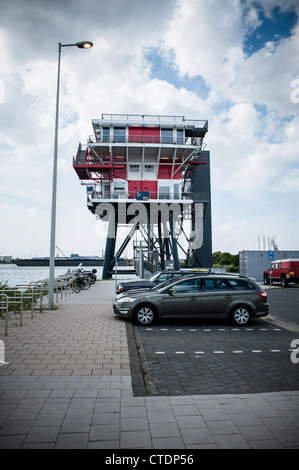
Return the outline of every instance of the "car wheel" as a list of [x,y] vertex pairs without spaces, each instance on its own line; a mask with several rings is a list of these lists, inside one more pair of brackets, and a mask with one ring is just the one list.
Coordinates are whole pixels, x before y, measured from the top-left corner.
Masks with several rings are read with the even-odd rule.
[[243,326],[249,323],[251,317],[251,313],[249,309],[247,307],[243,306],[237,306],[232,312],[231,317],[235,325]]
[[151,325],[155,322],[156,318],[156,313],[155,309],[151,306],[147,305],[140,305],[136,310],[134,315],[134,319],[135,323],[136,323],[143,326],[147,326]]
[[264,275],[264,285],[269,285],[269,279],[267,275]]
[[288,282],[285,276],[282,276],[281,279],[281,286],[285,288],[288,287]]

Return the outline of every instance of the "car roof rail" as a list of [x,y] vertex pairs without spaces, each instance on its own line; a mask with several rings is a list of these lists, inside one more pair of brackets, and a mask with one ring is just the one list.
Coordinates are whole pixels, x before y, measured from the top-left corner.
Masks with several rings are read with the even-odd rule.
[[249,277],[245,275],[241,275],[237,273],[230,273],[224,272],[226,273],[208,272],[193,272],[195,273],[190,273],[189,276],[193,276],[197,275],[202,276],[206,275],[211,276],[233,276],[241,278],[249,279]]

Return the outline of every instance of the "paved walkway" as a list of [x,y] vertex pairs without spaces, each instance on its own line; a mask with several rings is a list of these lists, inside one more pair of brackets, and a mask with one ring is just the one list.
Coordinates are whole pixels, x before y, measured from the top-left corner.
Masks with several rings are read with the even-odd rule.
[[123,319],[114,318],[112,311],[112,301],[114,294],[114,281],[99,281],[88,290],[59,299],[58,308],[52,311],[35,312],[32,320],[29,313],[24,314],[23,326],[19,327],[13,314],[10,318],[8,336],[4,336],[4,321],[0,319],[0,339],[4,341],[5,359],[9,364],[0,366],[0,448],[79,448],[134,449],[261,448],[299,448],[299,391],[258,394],[206,395],[178,396],[134,396],[131,382],[137,383],[143,380],[134,364],[137,358],[128,353],[135,348],[129,326]]

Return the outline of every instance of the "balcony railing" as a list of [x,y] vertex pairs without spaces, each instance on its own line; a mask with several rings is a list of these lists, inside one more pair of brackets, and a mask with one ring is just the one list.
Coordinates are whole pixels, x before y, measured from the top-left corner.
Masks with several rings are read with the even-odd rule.
[[86,154],[79,154],[73,158],[73,165],[77,165],[88,166],[92,167],[103,168],[103,169],[112,167],[123,168],[125,164],[125,160],[124,157],[117,157],[119,156],[113,157],[107,156],[99,157],[85,153]]
[[101,194],[102,193],[98,191],[94,190],[87,193],[91,199],[100,199],[119,200],[117,201],[126,200],[146,201],[163,200],[193,200],[193,193],[186,193],[185,192],[183,196],[176,192],[169,192],[139,191],[132,191],[124,192],[114,191]]
[[152,125],[156,124],[163,125],[169,124],[174,125],[182,124],[183,125],[193,126],[201,128],[207,128],[208,122],[207,120],[199,120],[187,119],[183,116],[163,115],[148,115],[126,114],[102,114],[102,121],[108,121],[114,124],[120,122],[120,123],[135,124],[145,124]]
[[107,143],[136,144],[176,145],[196,146],[200,147],[202,144],[202,139],[194,137],[186,137],[188,138],[177,137],[149,136],[133,135],[128,137],[126,136],[116,136],[94,135],[90,135],[88,140],[88,144],[97,143]]
[[[108,156],[98,157],[97,156],[85,153],[76,155],[73,159],[73,166],[81,166],[103,168],[103,169],[112,167],[117,168],[123,168],[127,163],[124,157],[118,156],[112,157]],[[200,154],[194,154],[190,160],[188,160],[188,164],[206,163],[206,157],[204,157]],[[173,162],[167,162],[165,163],[160,161],[159,164],[161,166],[165,165],[169,166]],[[158,163],[154,161],[152,162],[147,162],[146,165],[153,165]],[[175,164],[176,166],[180,164],[180,162],[176,160]],[[142,162],[133,162],[136,164],[140,164]]]

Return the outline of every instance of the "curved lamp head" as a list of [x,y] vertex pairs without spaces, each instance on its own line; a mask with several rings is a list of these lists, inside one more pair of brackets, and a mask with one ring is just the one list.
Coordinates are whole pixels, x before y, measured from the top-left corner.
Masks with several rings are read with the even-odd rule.
[[79,41],[81,42],[77,42],[76,45],[79,48],[83,48],[87,49],[92,47],[93,45],[93,43],[89,41]]

